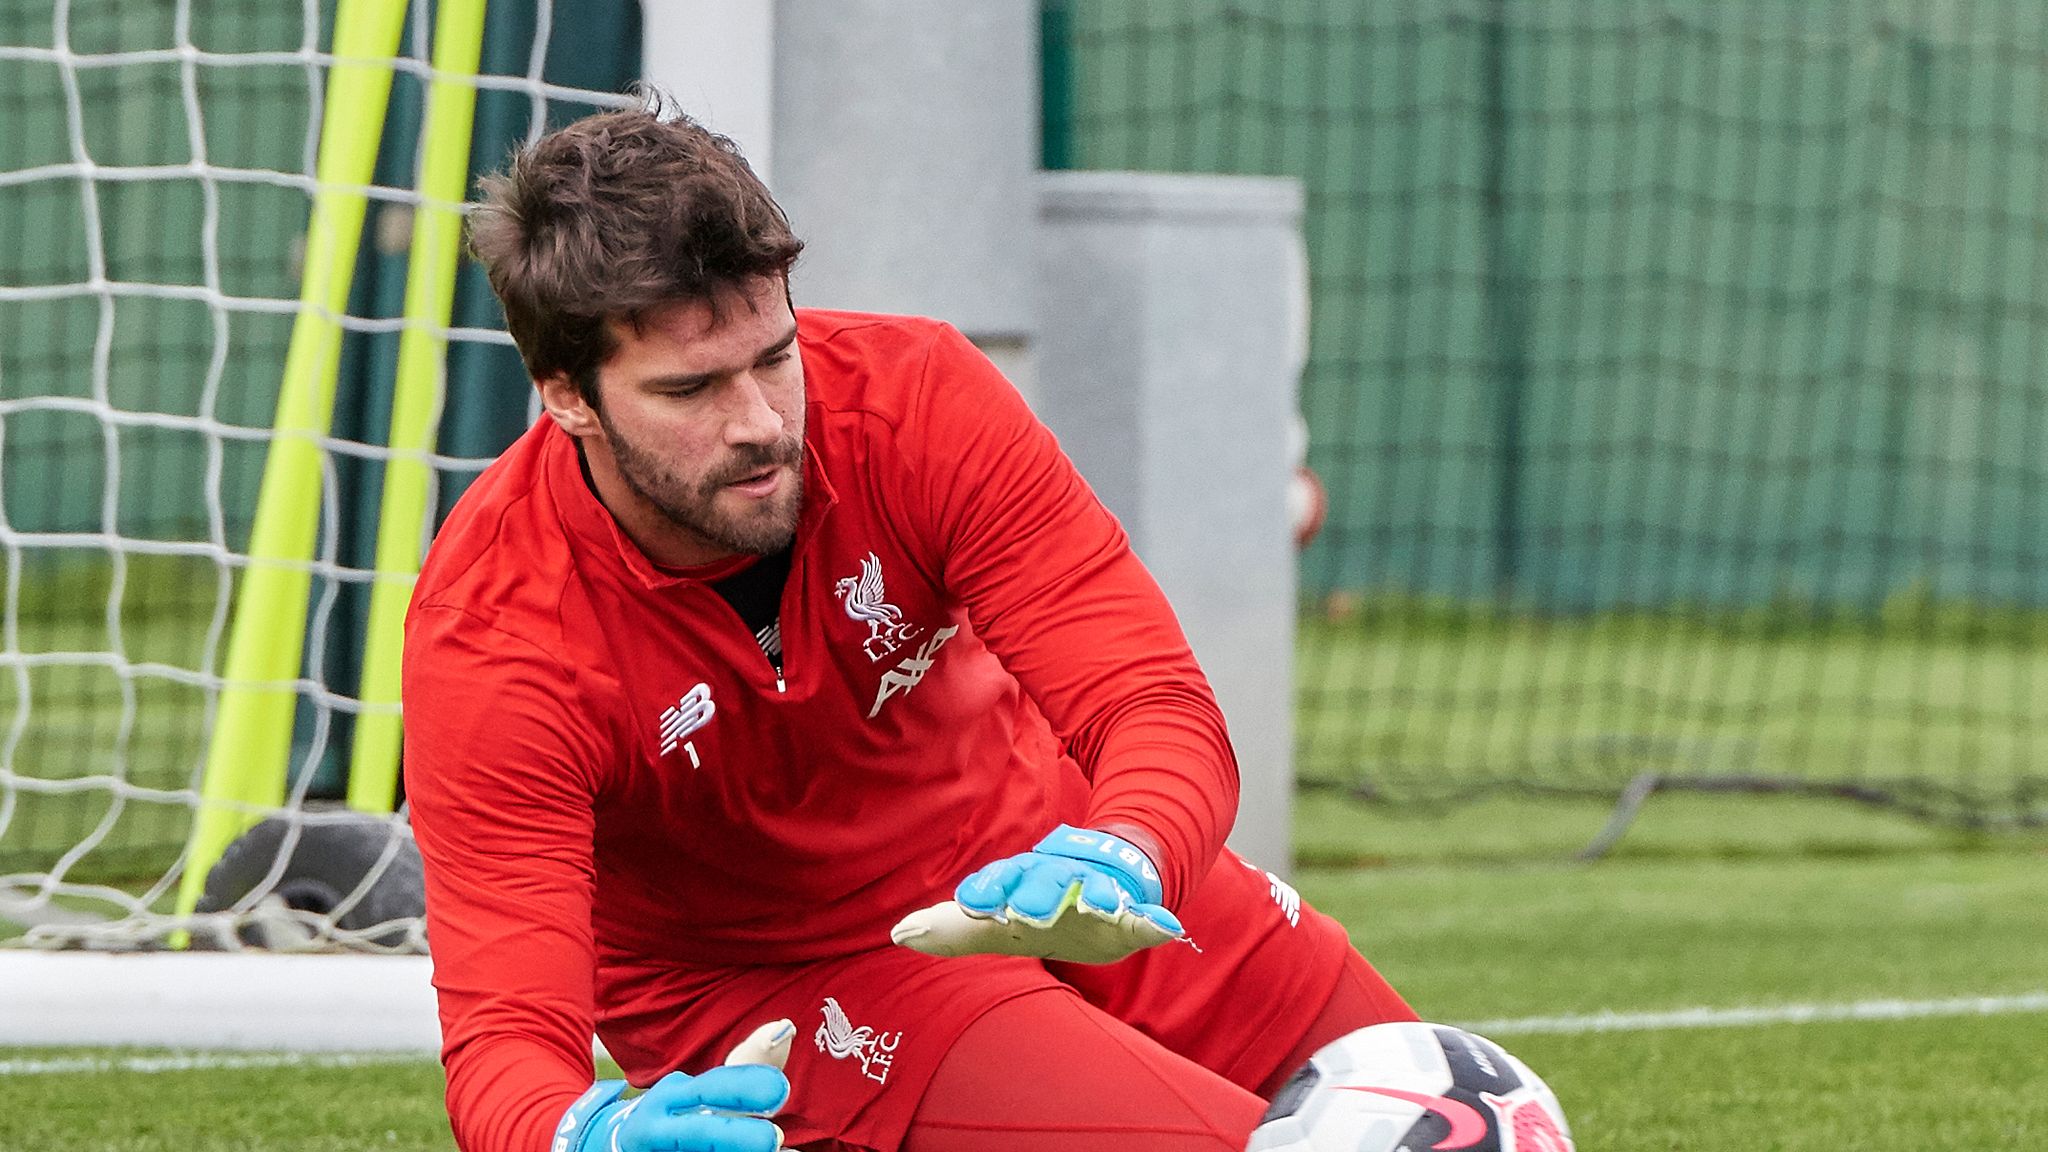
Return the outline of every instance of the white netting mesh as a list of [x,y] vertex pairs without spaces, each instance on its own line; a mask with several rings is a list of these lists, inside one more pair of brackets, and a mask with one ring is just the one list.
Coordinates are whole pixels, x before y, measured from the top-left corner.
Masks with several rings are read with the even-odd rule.
[[[225,860],[246,870],[226,911],[180,921],[171,914],[222,686],[221,666],[297,301],[333,32],[333,3],[267,0],[0,0],[0,516],[6,570],[0,694],[0,938],[12,943],[145,946],[187,927],[202,944],[417,948],[417,924],[388,922],[380,884],[415,863],[403,817],[361,818],[338,807],[367,605],[396,344],[425,86],[432,79],[427,4],[415,3],[399,59],[349,315],[333,434],[323,439],[323,492],[287,807]],[[478,98],[476,147],[486,166],[551,123],[634,98],[558,81],[557,71],[587,80],[607,54],[586,44],[551,54],[552,4],[493,0]],[[441,454],[432,455],[444,503],[531,417],[530,391],[474,268],[465,268],[451,325]],[[580,29],[625,66],[638,41],[621,2],[615,28]]]

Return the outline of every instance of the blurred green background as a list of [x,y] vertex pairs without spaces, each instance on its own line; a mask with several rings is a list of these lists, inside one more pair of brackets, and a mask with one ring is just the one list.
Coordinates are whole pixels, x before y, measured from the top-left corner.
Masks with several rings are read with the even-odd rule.
[[2048,625],[2042,522],[2048,443],[2048,8],[2003,0],[1654,3],[1643,0],[1310,0],[1282,5],[1223,0],[1047,0],[1044,17],[1047,166],[1281,174],[1303,182],[1313,322],[1302,396],[1313,465],[1330,491],[1330,523],[1304,556],[1298,769],[1305,782],[1385,802],[1446,800],[1514,790],[1614,796],[1642,773],[1697,787],[1757,786],[1845,794],[1968,825],[2041,824],[2048,816],[2039,731]]

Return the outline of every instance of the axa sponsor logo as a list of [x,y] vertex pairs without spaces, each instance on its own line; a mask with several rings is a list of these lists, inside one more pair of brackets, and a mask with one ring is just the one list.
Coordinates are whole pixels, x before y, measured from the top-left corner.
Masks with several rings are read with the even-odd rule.
[[825,997],[821,1010],[823,1020],[813,1037],[818,1050],[838,1060],[859,1060],[862,1075],[880,1084],[886,1084],[896,1050],[905,1035],[902,1031],[880,1032],[869,1026],[854,1026],[850,1018],[835,998]]
[[887,601],[884,579],[879,558],[871,550],[863,561],[859,575],[840,578],[835,585],[835,595],[840,598],[848,618],[868,626],[869,634],[862,648],[872,662],[879,662],[883,657],[893,653],[919,634],[919,629],[906,621],[901,610]]
[[693,769],[701,767],[700,757],[692,742],[688,738],[711,720],[717,711],[708,684],[700,682],[683,695],[677,703],[662,711],[659,722],[660,756],[666,757],[680,745],[686,753]]
[[878,716],[884,703],[897,693],[906,693],[915,688],[932,666],[938,652],[959,630],[958,626],[949,626],[937,630],[911,655],[906,657],[893,668],[882,675],[874,702],[868,715],[871,720]]
[[869,633],[861,646],[871,662],[878,662],[922,636],[922,642],[881,675],[874,701],[866,718],[875,720],[888,699],[912,691],[931,669],[941,648],[960,631],[957,625],[940,628],[925,636],[920,627],[906,620],[900,608],[888,602],[880,560],[872,550],[863,559],[859,575],[840,578],[834,585],[848,618],[866,625]]

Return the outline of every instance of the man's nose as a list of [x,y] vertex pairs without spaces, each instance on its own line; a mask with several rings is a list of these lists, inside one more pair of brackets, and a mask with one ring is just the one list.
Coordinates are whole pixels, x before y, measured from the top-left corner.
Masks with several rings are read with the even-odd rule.
[[782,436],[784,421],[780,412],[770,403],[768,391],[757,377],[748,373],[735,381],[733,407],[726,424],[726,438],[729,444],[765,444],[777,442]]

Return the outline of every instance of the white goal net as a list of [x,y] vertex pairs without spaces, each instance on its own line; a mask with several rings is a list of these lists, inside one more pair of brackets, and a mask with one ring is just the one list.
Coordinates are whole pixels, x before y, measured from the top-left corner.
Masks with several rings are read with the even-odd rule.
[[[517,142],[593,108],[632,102],[618,90],[638,72],[637,7],[626,0],[583,4],[569,23],[545,0],[493,0],[481,21],[480,66],[472,76],[437,65],[443,37],[428,4],[392,0],[0,0],[0,544],[5,563],[0,682],[0,943],[48,947],[277,946],[418,949],[404,897],[417,901],[416,863],[395,783],[365,801],[348,779],[358,721],[396,705],[364,700],[366,634],[379,573],[380,491],[393,460],[424,461],[432,475],[420,540],[450,499],[529,418],[529,391],[476,268],[463,265],[445,319],[424,323],[408,303],[415,217],[436,203],[420,182],[437,79],[474,90],[474,119],[460,167],[494,167]],[[373,18],[395,20],[397,53],[375,68],[390,77],[383,120],[343,125],[367,141],[375,175],[338,191],[366,200],[361,228],[344,230],[338,312],[306,303],[310,215],[336,184],[323,141],[337,69],[366,62],[337,48],[339,24]],[[291,515],[309,527],[310,554],[281,560],[251,547],[280,437],[280,391],[300,328],[325,323],[336,336],[332,416],[316,438],[317,477]],[[222,741],[224,701],[252,686],[235,678],[232,653],[238,627],[299,655],[296,671],[266,685],[288,702],[288,753],[276,767],[242,764]],[[436,340],[433,448],[393,448],[394,376],[406,332],[427,329]],[[296,612],[237,621],[253,572],[284,568],[306,586]],[[272,801],[224,803],[216,789],[222,774],[274,776]],[[220,809],[242,837],[224,853],[192,850],[201,815]]]

